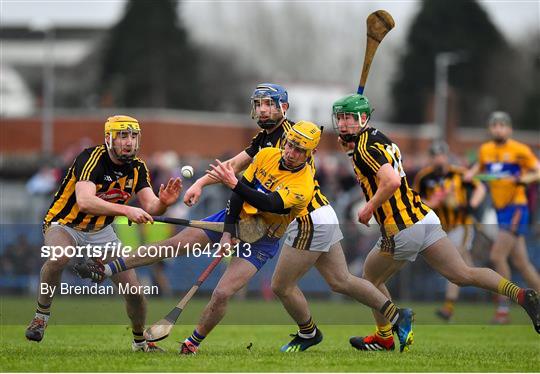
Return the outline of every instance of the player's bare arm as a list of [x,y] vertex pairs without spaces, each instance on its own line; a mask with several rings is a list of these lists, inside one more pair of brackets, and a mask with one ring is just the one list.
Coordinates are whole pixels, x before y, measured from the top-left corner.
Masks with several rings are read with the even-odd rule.
[[368,223],[372,216],[374,211],[385,201],[391,197],[401,185],[401,179],[392,166],[388,163],[381,166],[377,173],[378,183],[377,191],[362,209],[358,212],[358,221],[368,226]]
[[152,216],[142,209],[134,207],[108,202],[96,196],[96,186],[93,182],[87,181],[78,181],[75,187],[76,199],[80,210],[85,213],[100,216],[125,216],[130,220],[137,223],[153,222]]
[[471,197],[469,201],[469,205],[474,209],[478,208],[484,199],[486,195],[486,188],[483,183],[476,183],[476,184]]
[[143,188],[136,194],[139,200],[143,209],[151,215],[161,215],[166,211],[168,207],[174,204],[178,199],[182,190],[182,182],[180,178],[170,178],[166,185],[161,184],[158,195],[157,197],[150,187]]
[[472,181],[475,176],[481,171],[481,168],[480,163],[476,162],[471,168],[465,172],[464,177],[464,181],[468,182]]
[[434,209],[440,207],[444,202],[447,194],[444,190],[440,190],[435,193],[428,199],[424,198],[424,202],[430,207]]
[[535,168],[531,171],[525,173],[520,177],[519,182],[524,184],[528,184],[540,181],[540,165],[537,161]]
[[[192,206],[198,202],[202,193],[203,188],[206,186],[218,183],[220,182],[216,180],[206,173],[205,175],[198,179],[186,192],[183,199],[184,203],[188,206]],[[252,159],[244,150],[232,158],[224,162],[231,165],[235,173],[238,173],[246,169]]]

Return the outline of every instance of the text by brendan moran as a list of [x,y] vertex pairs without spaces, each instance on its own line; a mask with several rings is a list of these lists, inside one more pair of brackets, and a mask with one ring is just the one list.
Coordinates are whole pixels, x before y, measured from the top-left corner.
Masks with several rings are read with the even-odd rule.
[[58,286],[51,286],[46,283],[40,283],[40,293],[52,297],[56,295],[57,293],[61,295],[116,295],[114,294],[123,295],[158,295],[159,291],[158,286],[136,286],[125,283],[119,283],[117,288],[111,285],[98,285],[98,284],[78,286],[74,286],[67,283],[62,283]]

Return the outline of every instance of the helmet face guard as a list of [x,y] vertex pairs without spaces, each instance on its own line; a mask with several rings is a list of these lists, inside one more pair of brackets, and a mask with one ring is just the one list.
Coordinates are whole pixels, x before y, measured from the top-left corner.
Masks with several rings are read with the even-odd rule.
[[[286,113],[283,108],[283,104],[288,104],[288,96],[287,92],[283,87],[276,84],[268,83],[264,83],[257,86],[251,97],[251,116],[262,129],[269,129],[275,126],[281,119],[286,118]],[[261,118],[260,112],[262,107],[266,107],[267,105],[269,109],[268,116],[265,118]]]
[[[366,128],[371,116],[372,111],[367,97],[357,94],[353,94],[337,100],[333,105],[332,112],[332,118],[333,128],[342,140],[346,142],[355,142],[357,138]],[[344,127],[342,123],[340,126],[340,121],[347,121],[346,128],[347,132],[343,131]],[[352,120],[353,124],[350,123]],[[349,131],[351,129],[354,131]]]
[[[139,149],[141,141],[141,130],[137,120],[128,116],[115,116],[109,117],[105,125],[105,143],[108,150],[112,153],[114,157],[120,161],[128,163],[135,159]],[[125,153],[127,148],[130,152]],[[114,144],[120,142],[120,144]]]
[[[333,127],[337,134],[343,141],[348,143],[352,142],[356,142],[358,137],[366,128],[369,121],[370,117],[366,115],[363,116],[364,113],[336,112],[338,113],[333,113],[332,118]],[[353,117],[355,122],[358,122],[358,129],[353,132],[349,132],[345,133],[341,132],[342,126],[339,125],[339,120],[346,121],[349,116]],[[356,127],[356,125],[351,125],[347,124],[347,129]]]

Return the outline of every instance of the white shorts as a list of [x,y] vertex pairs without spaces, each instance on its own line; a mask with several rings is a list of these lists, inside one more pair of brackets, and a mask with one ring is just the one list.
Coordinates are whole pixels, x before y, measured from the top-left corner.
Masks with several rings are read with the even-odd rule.
[[471,250],[474,236],[474,233],[471,225],[460,225],[455,227],[447,233],[449,240],[458,248],[462,248],[466,250]]
[[296,218],[288,227],[285,234],[285,244],[297,249],[321,252],[328,252],[331,246],[343,239],[343,235],[340,229],[337,216],[333,208],[329,204],[317,209],[305,216]]
[[86,246],[88,243],[92,246],[98,247],[99,246],[103,248],[108,243],[117,244],[117,248],[121,243],[112,226],[113,225],[108,225],[102,229],[98,231],[92,232],[86,232],[77,230],[65,225],[53,222],[47,230],[49,230],[55,227],[60,227],[68,233],[74,240],[76,246]]
[[423,219],[411,226],[399,232],[393,236],[381,237],[376,244],[374,248],[380,250],[381,253],[391,255],[396,260],[406,260],[414,262],[418,254],[439,240],[447,236],[441,226],[438,216],[431,210]]

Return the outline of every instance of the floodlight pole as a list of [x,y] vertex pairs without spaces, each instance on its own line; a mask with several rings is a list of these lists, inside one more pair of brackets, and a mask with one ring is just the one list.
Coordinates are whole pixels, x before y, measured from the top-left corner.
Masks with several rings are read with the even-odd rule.
[[447,130],[448,84],[448,73],[449,67],[462,61],[466,58],[462,52],[440,52],[435,57],[435,106],[434,110],[435,124],[437,125],[439,132],[439,140],[445,140]]
[[51,24],[50,26],[44,29],[44,50],[43,73],[43,77],[42,96],[43,100],[42,111],[42,152],[47,155],[51,155],[53,151],[54,129],[54,102],[55,80],[55,75],[54,71],[55,67],[54,55],[55,33],[54,29]]

